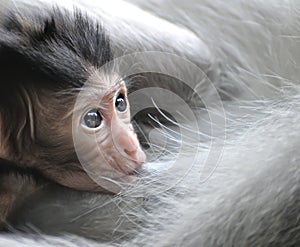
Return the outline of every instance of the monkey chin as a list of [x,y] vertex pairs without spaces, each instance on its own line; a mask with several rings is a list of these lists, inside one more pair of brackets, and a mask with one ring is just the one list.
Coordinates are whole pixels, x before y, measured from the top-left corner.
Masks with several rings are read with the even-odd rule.
[[70,172],[70,171],[58,174],[52,176],[54,180],[60,184],[74,189],[94,192],[119,194],[131,187],[134,187],[139,178],[141,168],[146,161],[146,155],[142,150],[138,150],[141,151],[137,153],[135,159],[125,156],[120,155],[116,156],[113,155],[109,158],[103,159],[103,157],[99,159],[81,161],[80,163],[82,170]]
[[[99,178],[100,180],[97,179],[96,182],[98,184],[103,188],[115,194],[119,194],[125,191],[131,187],[131,188],[135,186],[135,185],[139,179],[140,172],[139,172],[143,163],[145,162],[145,158],[143,156],[143,162],[140,161],[142,160],[136,161],[125,158],[118,162],[118,166],[118,167],[122,167],[122,169],[114,170],[109,171],[101,174]],[[120,163],[123,165],[119,165]]]
[[112,174],[108,175],[107,173],[101,175],[97,178],[94,173],[91,183],[92,182],[91,186],[89,186],[88,190],[92,192],[103,193],[117,194],[121,194],[129,188],[130,188],[134,187],[139,178],[138,177],[138,173],[135,171],[127,174],[119,172],[113,171],[113,176]]
[[137,172],[132,172],[127,174],[113,170],[99,172],[92,172],[81,170],[83,171],[77,171],[65,173],[55,174],[53,180],[57,183],[63,186],[68,187],[72,189],[83,191],[98,193],[102,193],[117,194],[122,192],[126,188],[134,186],[138,178],[137,176]]

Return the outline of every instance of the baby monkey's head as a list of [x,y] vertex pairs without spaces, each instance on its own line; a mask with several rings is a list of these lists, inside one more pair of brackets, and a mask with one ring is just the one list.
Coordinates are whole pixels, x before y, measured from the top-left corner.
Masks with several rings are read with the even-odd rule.
[[96,72],[85,85],[78,95],[74,109],[73,116],[73,138],[78,158],[87,173],[102,187],[115,191],[124,183],[132,182],[137,174],[141,164],[145,162],[145,155],[141,148],[138,140],[131,123],[130,110],[127,95],[127,89],[124,81],[116,75],[101,76],[101,74]]
[[0,158],[8,160],[20,169],[28,168],[36,170],[42,175],[63,185],[81,190],[118,192],[124,183],[132,182],[140,166],[145,160],[145,155],[141,148],[130,121],[130,112],[125,81],[111,68],[103,66],[113,60],[109,39],[103,27],[78,11],[73,14],[53,8],[52,12],[42,16],[22,16],[14,14],[9,14],[6,22],[0,30],[0,63],[1,85],[3,89],[0,94],[0,134],[1,138],[0,149]]

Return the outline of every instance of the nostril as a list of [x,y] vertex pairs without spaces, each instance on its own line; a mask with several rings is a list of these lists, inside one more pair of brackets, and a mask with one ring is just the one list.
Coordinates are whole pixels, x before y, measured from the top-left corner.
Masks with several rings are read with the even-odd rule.
[[136,151],[137,150],[131,151],[130,151],[126,149],[124,149],[124,152],[129,156],[133,158],[134,158]]
[[132,160],[138,164],[141,165],[146,161],[146,157],[145,153],[141,150],[138,149],[133,151],[129,151],[126,149],[124,149],[124,151],[130,158]]

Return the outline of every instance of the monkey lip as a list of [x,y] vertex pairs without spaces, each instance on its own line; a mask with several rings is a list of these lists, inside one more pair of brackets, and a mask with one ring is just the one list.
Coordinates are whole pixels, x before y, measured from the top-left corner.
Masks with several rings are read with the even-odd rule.
[[128,185],[133,185],[137,181],[139,173],[135,170],[132,170],[127,172],[123,171],[121,172],[112,177],[112,179],[123,184],[123,185],[127,184]]
[[132,176],[137,176],[139,174],[137,170],[134,170],[130,172],[125,175]]
[[124,157],[118,161],[117,164],[118,167],[120,171],[121,172],[126,175],[129,176],[136,176],[140,173],[138,172],[144,162],[138,161],[140,160],[135,160],[125,157]]
[[127,162],[126,168],[129,168],[127,169],[122,171],[125,175],[129,176],[133,177],[131,176],[136,176],[140,173],[138,171],[139,169],[141,164],[137,162],[131,161],[128,166],[128,163]]

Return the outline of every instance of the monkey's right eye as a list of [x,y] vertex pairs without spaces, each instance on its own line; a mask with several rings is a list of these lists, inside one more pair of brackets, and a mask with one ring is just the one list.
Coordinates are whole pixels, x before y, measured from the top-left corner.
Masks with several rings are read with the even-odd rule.
[[84,117],[84,124],[89,128],[96,128],[100,126],[101,124],[102,118],[98,110],[97,109],[93,109],[86,113],[86,115]]

